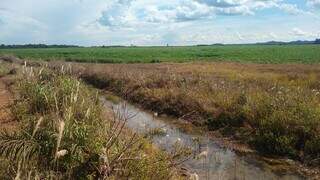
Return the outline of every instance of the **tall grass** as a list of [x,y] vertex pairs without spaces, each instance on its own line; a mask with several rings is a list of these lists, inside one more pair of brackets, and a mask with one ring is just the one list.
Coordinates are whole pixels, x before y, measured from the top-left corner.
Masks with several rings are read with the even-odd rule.
[[125,65],[93,66],[87,65],[87,71],[80,69],[83,78],[95,86],[108,89],[129,100],[142,105],[146,108],[159,112],[181,117],[198,125],[205,126],[210,130],[217,130],[226,135],[232,136],[250,145],[262,154],[284,156],[300,160],[306,163],[318,163],[320,153],[319,149],[320,107],[320,91],[319,76],[317,67],[293,66],[286,67],[265,65],[265,66],[252,65],[208,64],[191,64],[175,65],[165,64],[163,65]]
[[44,68],[34,69],[24,65],[21,76],[16,82],[16,91],[19,96],[16,100],[12,108],[13,113],[19,124],[16,131],[0,131],[0,156],[6,160],[6,172],[1,174],[2,178],[14,178],[19,179],[26,177],[40,179],[155,179],[164,179],[179,178],[173,167],[174,159],[170,156],[154,148],[144,139],[125,129],[125,124],[129,117],[121,113],[107,113],[103,111],[97,92],[89,88],[83,83],[62,73],[54,73]]

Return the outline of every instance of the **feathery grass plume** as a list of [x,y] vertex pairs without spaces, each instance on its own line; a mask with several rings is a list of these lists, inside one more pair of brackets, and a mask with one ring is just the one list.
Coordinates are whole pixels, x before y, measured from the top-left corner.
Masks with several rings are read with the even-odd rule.
[[22,68],[22,73],[25,74],[26,74],[27,66],[26,60],[25,62],[24,60],[24,64]]
[[29,74],[30,78],[33,77],[33,67],[30,67],[30,73]]
[[42,73],[44,69],[45,68],[41,68],[39,71],[38,75],[39,77]]
[[202,151],[198,156],[199,159],[203,158],[207,158],[208,154],[208,151],[206,150],[204,151]]
[[95,96],[95,103],[97,104],[99,101],[99,91],[96,91]]
[[55,103],[56,112],[59,112],[58,102],[57,97],[57,93],[54,93],[53,95]]
[[64,64],[63,66],[62,64],[60,73],[63,74],[64,74]]
[[18,167],[15,178],[13,179],[16,180],[20,180],[21,178],[21,165],[22,161],[19,161],[18,166]]
[[61,150],[57,152],[56,153],[56,159],[58,159],[62,157],[63,157],[68,154],[68,151],[64,149],[62,150]]
[[32,134],[32,137],[34,137],[36,133],[39,128],[41,123],[42,123],[43,119],[43,117],[40,117],[38,120],[34,130]]
[[62,120],[60,120],[58,126],[59,124],[58,129],[58,135],[56,149],[56,155],[57,153],[59,150],[59,149],[63,135],[63,133],[65,126],[65,122]]
[[86,112],[85,115],[86,118],[89,118],[90,114],[90,107],[89,107]]
[[72,74],[72,68],[71,63],[68,63],[68,69],[70,74]]
[[79,93],[80,83],[81,82],[77,82],[77,86],[76,84],[77,88],[76,86],[76,92],[74,96],[74,102],[77,102]]
[[199,178],[198,174],[194,173],[193,172],[190,176],[190,180],[199,180]]

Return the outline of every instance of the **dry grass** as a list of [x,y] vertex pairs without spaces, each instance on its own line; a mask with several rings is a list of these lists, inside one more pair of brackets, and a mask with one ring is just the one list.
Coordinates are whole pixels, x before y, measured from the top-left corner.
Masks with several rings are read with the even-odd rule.
[[19,179],[26,177],[37,179],[149,179],[171,179],[180,178],[174,167],[175,162],[174,157],[156,149],[146,140],[136,134],[126,130],[125,124],[129,117],[120,111],[114,112],[105,112],[100,103],[98,93],[77,79],[70,77],[63,72],[55,73],[44,68],[35,68],[24,66],[16,81],[16,90],[18,95],[12,108],[15,118],[19,122],[15,131],[0,131],[0,153],[4,167],[0,166],[0,179]]
[[79,75],[88,82],[100,88],[108,89],[133,102],[138,103],[149,109],[159,112],[181,117],[198,125],[205,126],[210,130],[219,130],[223,133],[234,137],[255,147],[259,152],[272,155],[288,156],[306,162],[316,163],[320,155],[320,136],[319,132],[320,114],[319,104],[320,100],[320,65],[300,65],[296,64],[282,65],[247,64],[233,63],[190,63],[188,64],[125,64],[111,65],[73,64],[73,73]]

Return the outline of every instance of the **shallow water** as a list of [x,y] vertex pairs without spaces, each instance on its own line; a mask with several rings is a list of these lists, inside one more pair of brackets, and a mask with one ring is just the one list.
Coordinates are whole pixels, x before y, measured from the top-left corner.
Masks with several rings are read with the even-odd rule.
[[[197,173],[200,179],[207,179],[240,180],[299,180],[305,178],[292,174],[277,174],[262,165],[263,164],[253,157],[247,156],[240,156],[228,149],[220,147],[215,141],[203,135],[185,133],[176,126],[169,122],[169,118],[157,117],[152,113],[143,110],[127,103],[125,104],[126,112],[134,116],[128,120],[127,125],[129,128],[138,133],[146,133],[151,130],[149,129],[160,128],[164,129],[165,135],[157,136],[152,136],[152,142],[160,148],[165,150],[170,151],[175,143],[179,142],[179,143],[192,149],[194,155],[188,160],[181,164],[188,169],[192,173]],[[123,109],[124,104],[115,104],[103,98],[104,105],[110,108],[117,109]],[[179,120],[170,119],[170,121],[177,121]],[[204,154],[200,158],[199,154]]]

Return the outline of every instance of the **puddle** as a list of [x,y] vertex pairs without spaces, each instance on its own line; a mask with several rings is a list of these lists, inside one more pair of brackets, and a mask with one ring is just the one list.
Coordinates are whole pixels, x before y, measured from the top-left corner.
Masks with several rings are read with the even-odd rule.
[[[168,121],[175,121],[175,119],[164,118],[162,117],[157,117],[152,113],[143,110],[130,104],[126,103],[126,111],[135,117],[128,120],[127,127],[138,133],[145,133],[154,128],[161,128],[165,134],[160,136],[155,136],[151,139],[154,144],[164,150],[169,151],[176,142],[193,149],[193,157],[181,164],[185,167],[192,173],[197,173],[200,179],[229,180],[299,180],[305,178],[292,174],[276,174],[270,169],[262,166],[260,162],[253,157],[245,156],[240,156],[228,149],[221,147],[214,141],[203,135],[192,134],[186,133]],[[115,109],[121,107],[121,104],[115,104],[102,97],[103,104],[108,107],[112,107]]]

